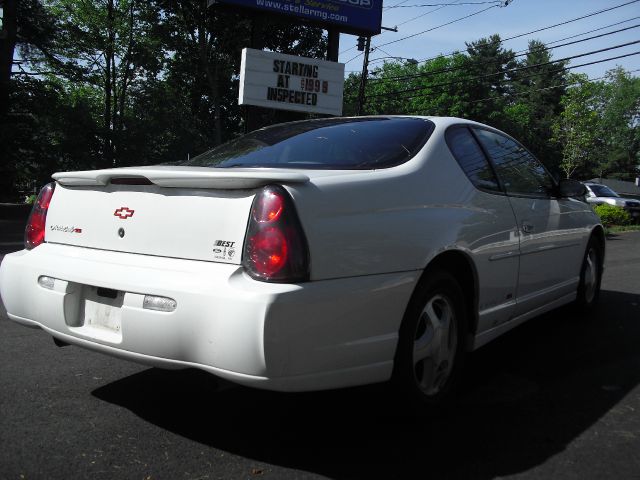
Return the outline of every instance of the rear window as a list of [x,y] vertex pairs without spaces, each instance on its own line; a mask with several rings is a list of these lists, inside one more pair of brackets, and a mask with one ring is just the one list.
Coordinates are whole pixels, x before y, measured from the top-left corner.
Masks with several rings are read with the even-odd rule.
[[179,165],[222,168],[245,167],[294,168],[311,169],[376,169],[392,167],[408,161],[423,147],[434,129],[433,122],[424,119],[410,118],[354,118],[350,119],[327,119],[304,121],[277,125],[256,131],[219,146]]

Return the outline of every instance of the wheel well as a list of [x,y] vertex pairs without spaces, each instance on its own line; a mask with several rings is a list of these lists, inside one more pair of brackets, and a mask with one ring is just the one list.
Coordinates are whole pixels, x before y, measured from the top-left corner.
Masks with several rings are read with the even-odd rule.
[[459,284],[464,294],[467,317],[469,320],[468,331],[472,336],[476,334],[478,321],[477,308],[477,287],[478,283],[477,278],[477,274],[470,258],[462,252],[458,251],[447,251],[438,255],[428,264],[423,273],[420,282],[434,269],[438,269],[446,271],[455,277]]

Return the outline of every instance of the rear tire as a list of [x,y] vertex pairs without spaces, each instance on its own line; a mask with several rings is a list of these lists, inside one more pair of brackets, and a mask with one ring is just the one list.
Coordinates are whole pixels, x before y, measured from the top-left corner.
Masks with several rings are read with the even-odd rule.
[[575,305],[580,311],[587,312],[595,307],[599,299],[600,289],[603,267],[602,263],[603,256],[602,245],[593,237],[589,240],[581,268],[580,277]]
[[467,330],[466,311],[463,292],[459,284],[450,273],[440,270],[436,270],[429,273],[416,289],[409,304],[400,329],[398,346],[394,368],[394,381],[413,401],[432,406],[441,405],[443,401],[455,388],[459,380],[465,356],[465,341]]

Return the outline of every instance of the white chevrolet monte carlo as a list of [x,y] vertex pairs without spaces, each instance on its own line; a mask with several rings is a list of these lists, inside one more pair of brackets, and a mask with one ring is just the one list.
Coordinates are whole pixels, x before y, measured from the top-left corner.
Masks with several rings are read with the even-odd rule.
[[250,133],[181,164],[59,173],[41,192],[27,225],[24,250],[5,256],[0,271],[0,292],[10,320],[44,329],[59,344],[72,344],[137,362],[167,368],[195,367],[243,385],[282,391],[319,390],[393,380],[413,398],[438,404],[457,383],[465,355],[528,319],[572,301],[584,309],[593,306],[598,299],[605,249],[604,231],[591,207],[580,199],[585,187],[568,179],[557,184],[541,164],[513,138],[488,126],[456,118],[394,116],[322,119],[277,125]]

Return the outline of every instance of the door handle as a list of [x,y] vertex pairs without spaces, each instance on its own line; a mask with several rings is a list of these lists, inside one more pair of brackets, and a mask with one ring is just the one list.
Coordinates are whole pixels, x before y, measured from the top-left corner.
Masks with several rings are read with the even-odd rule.
[[531,233],[534,231],[534,227],[532,224],[526,223],[522,223],[522,231],[527,234]]

